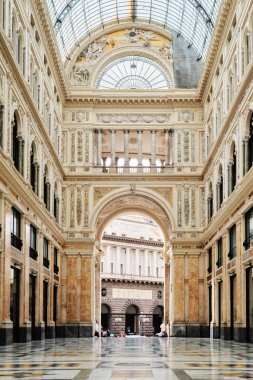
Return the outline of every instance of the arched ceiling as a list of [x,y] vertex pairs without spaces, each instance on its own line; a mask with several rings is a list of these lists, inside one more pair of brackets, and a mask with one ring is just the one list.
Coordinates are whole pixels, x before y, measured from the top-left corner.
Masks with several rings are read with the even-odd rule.
[[217,16],[220,6],[221,0],[46,0],[48,5],[49,10],[63,61],[70,56],[72,49],[84,38],[91,35],[99,29],[103,29],[109,25],[118,24],[122,22],[142,22],[143,26],[156,25],[165,29],[174,30],[178,35],[182,35],[188,42],[189,46],[194,46],[199,55],[199,59],[205,59]]

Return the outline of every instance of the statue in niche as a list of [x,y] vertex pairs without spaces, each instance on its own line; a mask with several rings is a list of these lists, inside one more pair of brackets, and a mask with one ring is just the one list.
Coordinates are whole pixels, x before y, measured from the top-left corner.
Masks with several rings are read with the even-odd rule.
[[169,59],[173,58],[172,57],[173,52],[172,49],[172,44],[170,43],[164,43],[162,47],[161,49],[160,47],[160,52],[164,55]]
[[89,78],[89,72],[85,65],[74,65],[73,68],[73,76],[75,80],[79,83],[85,84],[85,86],[88,82]]

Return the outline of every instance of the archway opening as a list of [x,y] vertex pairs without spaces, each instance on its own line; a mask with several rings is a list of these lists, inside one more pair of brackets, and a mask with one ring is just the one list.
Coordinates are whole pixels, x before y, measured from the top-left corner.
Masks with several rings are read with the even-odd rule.
[[162,332],[162,327],[161,327],[163,323],[164,315],[164,309],[162,305],[158,305],[154,308],[153,315],[153,322],[154,334],[156,334]]
[[[110,330],[111,332],[111,309],[109,305],[103,304],[101,306],[101,325],[103,326],[103,330]],[[102,291],[103,293],[103,288]]]
[[129,305],[126,310],[125,319],[125,331],[127,335],[134,335],[139,334],[140,331],[139,326],[139,308],[135,305]]
[[[158,330],[162,322],[161,317],[159,320],[159,315],[163,315],[164,298],[165,268],[163,257],[165,239],[162,230],[159,226],[150,216],[140,212],[125,212],[109,220],[105,226],[102,234],[101,243],[101,248],[104,254],[101,260],[101,322],[103,330],[109,328],[113,334],[118,335],[123,331],[128,335],[137,334],[149,336],[153,336]],[[111,314],[110,318],[111,324],[108,323],[108,312],[106,312],[105,305],[110,305]],[[156,305],[161,305],[161,308],[157,311]],[[154,310],[158,316],[154,316]]]

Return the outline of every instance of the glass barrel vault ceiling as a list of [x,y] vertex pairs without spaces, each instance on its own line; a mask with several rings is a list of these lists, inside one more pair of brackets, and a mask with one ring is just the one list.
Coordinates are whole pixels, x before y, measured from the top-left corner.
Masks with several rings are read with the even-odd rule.
[[199,58],[205,58],[211,38],[214,26],[219,9],[221,0],[46,0],[47,2],[63,61],[70,56],[71,49],[82,39],[86,36],[92,35],[93,31],[104,27],[109,24],[118,24],[122,21],[142,22],[147,25],[152,24],[158,25],[166,29],[171,29],[175,30],[177,34],[181,35],[189,42],[189,46],[194,46],[199,55]]

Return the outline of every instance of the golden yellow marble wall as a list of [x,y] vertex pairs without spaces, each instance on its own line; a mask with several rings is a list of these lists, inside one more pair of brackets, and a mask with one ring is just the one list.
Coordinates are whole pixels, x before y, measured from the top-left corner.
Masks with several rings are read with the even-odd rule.
[[81,282],[81,321],[84,322],[89,322],[92,320],[91,309],[92,283],[92,257],[90,256],[82,256],[81,261],[81,276],[82,274]]
[[75,322],[78,320],[77,313],[77,287],[78,283],[77,274],[77,256],[68,256],[67,259],[67,271],[68,269],[67,278],[67,322]]

